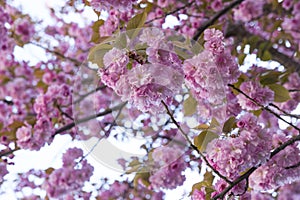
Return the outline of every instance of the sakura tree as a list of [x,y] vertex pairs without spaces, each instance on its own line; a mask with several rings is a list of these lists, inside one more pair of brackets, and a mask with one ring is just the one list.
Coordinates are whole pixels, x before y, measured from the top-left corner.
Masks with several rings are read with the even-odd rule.
[[[71,0],[57,6],[48,7],[50,23],[27,14],[16,4],[17,0],[0,1],[0,113],[0,162],[0,185],[6,184],[8,174],[14,173],[10,168],[13,164],[16,152],[25,150],[38,151],[53,144],[53,140],[60,135],[65,135],[75,141],[86,142],[96,140],[87,153],[77,146],[61,153],[61,168],[48,167],[44,169],[36,169],[33,162],[31,170],[17,175],[14,190],[20,199],[135,199],[166,199],[165,190],[175,190],[186,182],[185,171],[189,169],[203,177],[193,179],[193,185],[183,198],[195,200],[210,199],[300,199],[300,167],[300,115],[299,111],[300,91],[300,2],[295,0],[176,0],[119,0],[115,1],[89,0]],[[140,147],[144,154],[130,154],[116,159],[124,176],[114,181],[109,177],[92,182],[94,167],[87,159],[95,153],[94,148],[105,140],[127,141],[134,138],[144,142]],[[16,48],[24,48],[29,45],[37,47],[46,54],[47,59],[41,59],[33,66],[25,57],[16,56]],[[104,154],[110,156],[118,147],[105,149]]]

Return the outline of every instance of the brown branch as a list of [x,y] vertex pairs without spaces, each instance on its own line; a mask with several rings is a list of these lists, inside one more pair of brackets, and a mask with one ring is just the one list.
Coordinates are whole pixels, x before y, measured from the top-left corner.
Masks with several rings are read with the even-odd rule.
[[272,103],[269,104],[269,105],[275,108],[279,111],[283,113],[283,115],[298,119],[300,119],[300,116],[299,115],[295,115],[287,112],[281,109],[276,105]]
[[30,43],[32,44],[43,49],[47,52],[51,53],[59,57],[70,61],[74,63],[75,65],[79,66],[83,63],[73,58],[69,57],[68,57],[57,51],[51,50],[39,44],[35,43]]
[[194,3],[195,3],[195,0],[187,4],[185,4],[185,5],[174,10],[164,14],[163,16],[157,17],[146,22],[144,23],[147,24],[148,24],[156,20],[161,19],[167,17],[167,16],[175,13],[190,6]]
[[[239,177],[235,180],[226,188],[220,193],[213,198],[215,200],[219,199],[223,199],[228,192],[236,185],[245,179],[247,179],[256,169],[262,165],[263,164],[259,164],[258,166],[250,168],[246,173]],[[289,140],[278,147],[273,151],[271,152],[270,157],[267,162],[268,162],[277,154],[288,146],[291,145],[297,141],[300,141],[300,135],[297,135],[297,136]]]
[[7,156],[11,154],[20,149],[20,148],[17,147],[17,148],[9,150],[10,151],[6,151],[0,154],[0,158],[4,157],[2,156]]
[[[116,124],[116,121],[119,117],[123,108],[124,108],[127,102],[126,103],[121,105],[121,107],[120,107],[118,112],[112,123],[111,123],[109,128],[106,132],[105,130],[105,136],[108,136],[108,132],[109,134],[111,130]],[[84,159],[91,153],[93,152],[93,151],[103,138],[104,137],[100,137],[97,141],[92,147],[89,152],[80,159],[79,163]]]
[[231,84],[228,84],[228,86],[232,88],[238,92],[242,94],[247,98],[260,107],[265,110],[277,117],[279,119],[286,123],[295,129],[299,131],[300,134],[300,128],[299,128],[290,122],[289,122],[283,118],[277,113],[272,110],[267,106],[264,106],[258,103],[252,98],[248,95],[238,88]]
[[[239,177],[235,180],[227,187],[220,193],[213,198],[215,200],[220,199],[224,199],[225,195],[236,185],[245,179],[249,179],[248,178],[256,169],[262,165],[262,163],[261,162],[258,166],[250,168],[248,171],[241,176]],[[271,152],[270,157],[267,162],[268,162],[277,154],[288,146],[293,144],[297,141],[300,141],[300,134],[293,138],[292,138],[275,149]],[[268,108],[263,106],[259,104],[254,100],[242,91],[234,86],[229,84],[228,86],[231,87],[237,91],[242,94],[247,98],[251,100],[258,105],[263,109],[267,110],[269,112],[274,115],[278,118],[285,121],[287,123],[300,132],[300,129],[297,127],[281,118],[282,117]]]
[[245,0],[237,0],[235,1],[234,1],[223,9],[224,10],[221,10],[213,16],[207,21],[199,28],[198,29],[194,36],[193,35],[193,40],[197,41],[202,33],[203,33],[205,29],[206,29],[210,26],[214,24],[220,17],[228,12],[233,8],[238,5],[242,3]]
[[[255,35],[247,31],[242,24],[229,24],[225,32],[225,37],[237,37],[237,38],[239,42],[243,40],[243,38],[249,38],[255,36],[259,38],[260,38],[257,44],[269,42],[257,35]],[[280,52],[276,49],[270,45],[271,46],[268,50],[272,56],[272,60],[279,62],[282,65],[287,69],[300,73],[300,63],[297,62],[290,57]]]
[[58,134],[68,130],[74,127],[79,124],[86,122],[92,119],[112,113],[114,111],[121,109],[127,102],[123,103],[122,103],[114,107],[106,109],[105,111],[98,113],[94,115],[89,116],[81,119],[75,120],[75,122],[73,122],[64,126],[57,130],[55,132],[52,136],[53,137]]
[[73,104],[76,104],[80,102],[85,98],[90,95],[96,92],[106,88],[108,86],[105,85],[101,85],[103,86],[100,86],[95,89],[91,91],[86,93],[86,94],[81,95],[78,99],[73,102]]
[[216,170],[212,167],[207,159],[192,142],[175,119],[171,112],[170,111],[168,107],[164,101],[161,101],[161,102],[164,106],[168,114],[172,121],[176,126],[183,136],[187,141],[192,149],[193,149],[199,154],[209,167],[210,168],[214,171],[213,172],[217,174],[220,178],[224,179],[227,183],[232,184],[232,181],[228,180],[227,177],[226,177],[221,174]]

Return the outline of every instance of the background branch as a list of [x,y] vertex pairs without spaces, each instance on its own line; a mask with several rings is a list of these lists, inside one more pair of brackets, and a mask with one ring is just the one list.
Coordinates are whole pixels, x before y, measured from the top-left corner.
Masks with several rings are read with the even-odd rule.
[[219,18],[228,12],[236,6],[242,3],[245,0],[237,0],[235,1],[234,1],[223,9],[218,12],[207,21],[199,28],[198,29],[193,38],[193,40],[197,41],[202,33],[203,33],[205,29],[206,29],[210,26],[214,24]]

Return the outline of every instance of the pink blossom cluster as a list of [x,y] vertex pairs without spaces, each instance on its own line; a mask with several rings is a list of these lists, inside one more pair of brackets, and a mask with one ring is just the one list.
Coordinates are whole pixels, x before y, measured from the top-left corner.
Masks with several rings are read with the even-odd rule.
[[289,90],[294,90],[294,92],[290,92],[289,94],[291,98],[287,101],[279,104],[279,105],[281,109],[287,111],[285,112],[290,112],[297,108],[298,105],[300,101],[300,92],[295,88],[300,88],[300,78],[298,73],[297,72],[293,72],[295,73],[290,74],[288,78],[288,83],[287,81],[284,85],[284,87]]
[[35,32],[33,24],[31,24],[29,20],[25,18],[21,18],[23,19],[18,19],[14,22],[15,32],[20,38],[22,43],[26,43],[30,41]]
[[248,110],[256,110],[260,108],[261,106],[265,106],[272,102],[274,99],[274,92],[268,88],[267,87],[263,87],[259,82],[260,81],[249,80],[251,81],[246,81],[241,84],[240,86],[240,90],[242,91],[252,99],[256,102],[254,102],[248,98],[243,94],[238,94],[237,97],[239,103],[242,108]]
[[0,186],[4,180],[4,177],[7,173],[8,175],[8,172],[7,167],[5,162],[0,162]]
[[279,188],[278,193],[278,200],[285,200],[300,199],[300,182],[293,182],[295,183],[288,184],[283,186]]
[[206,149],[207,154],[207,158],[211,165],[218,171],[223,175],[231,179],[233,179],[239,176],[241,172],[245,171],[247,169],[265,162],[269,158],[272,147],[271,133],[265,130],[257,123],[257,119],[254,115],[250,114],[245,114],[237,123],[239,127],[239,135],[234,138],[230,137],[225,139],[215,139],[209,143]]
[[253,19],[258,17],[263,14],[263,6],[265,3],[265,1],[261,0],[246,0],[240,4],[238,8],[234,9],[234,18],[236,21],[240,21],[238,20],[245,22],[251,21]]
[[78,148],[69,148],[63,155],[63,164],[62,168],[57,169],[52,172],[48,177],[44,183],[43,187],[46,191],[48,196],[52,198],[62,198],[67,195],[73,194],[81,190],[85,182],[89,180],[93,173],[94,168],[90,164],[89,165],[85,159],[78,161],[78,159],[81,159],[83,155],[83,151]]
[[[300,151],[296,143],[287,147],[274,156],[271,160],[264,165],[260,167],[250,176],[249,181],[249,185],[255,190],[261,191],[264,190],[275,189],[280,186],[297,181],[299,181],[300,174],[299,170],[300,156]],[[273,146],[277,147],[281,144],[287,141],[288,139],[285,134],[279,133],[273,136]]]
[[135,188],[131,187],[127,182],[114,181],[110,186],[109,184],[109,189],[101,188],[97,197],[98,198],[102,200],[108,200],[113,199],[118,200],[129,199],[140,200],[145,199],[146,196],[150,198],[147,199],[158,200],[162,200],[164,196],[164,193],[160,191],[159,192],[155,192],[146,188],[139,184]]
[[294,38],[298,40],[300,39],[300,35],[298,31],[300,27],[299,22],[300,24],[300,2],[296,1],[284,0],[282,3],[283,8],[288,9],[292,9],[292,15],[284,17],[284,21],[282,23],[282,28],[287,32],[291,34]]
[[225,51],[225,46],[223,33],[221,31],[214,29],[208,29],[204,31],[204,35],[205,45],[204,43],[205,50],[199,54],[190,59],[186,59],[184,62],[183,68],[185,76],[185,80],[187,85],[198,102],[203,103],[207,102],[214,105],[222,104],[225,100],[225,93],[224,84],[228,83],[232,83],[236,81],[239,74],[238,67],[236,62],[230,54],[229,52]]
[[204,45],[205,49],[211,52],[215,55],[221,54],[224,52],[225,48],[224,37],[222,32],[214,28],[210,29],[206,29],[204,32],[204,37],[205,43]]
[[119,10],[123,12],[124,12],[132,8],[133,3],[137,2],[136,1],[136,0],[101,0],[92,0],[91,3],[90,3],[94,10],[101,12],[101,10],[110,10],[112,8]]
[[[103,62],[105,67],[99,69],[99,74],[103,83],[110,87],[120,96],[123,101],[128,101],[142,111],[155,113],[162,112],[164,109],[161,100],[168,104],[172,101],[173,96],[180,90],[183,82],[183,73],[181,69],[181,61],[176,54],[172,52],[172,45],[164,41],[164,33],[156,28],[151,29],[145,29],[140,36],[139,39],[142,43],[146,43],[148,46],[146,50],[147,58],[147,62],[143,63],[137,52],[126,53],[129,50],[113,48],[104,55]],[[130,63],[132,67],[128,67]]]
[[151,186],[155,189],[165,188],[166,189],[174,189],[178,186],[182,185],[185,180],[185,176],[181,173],[187,168],[187,163],[182,159],[183,152],[178,149],[169,147],[159,147],[153,151],[152,156],[154,163],[156,169],[152,172],[150,177],[149,180],[151,184]]
[[[58,105],[62,107],[71,105],[71,101],[70,88],[66,84],[58,85],[55,84],[50,86],[45,94],[41,93],[36,99],[34,106],[34,110],[36,114],[37,121],[33,127],[25,122],[25,125],[18,129],[16,133],[17,141],[18,146],[24,149],[38,150],[46,144],[44,143],[52,143],[53,135],[55,131],[51,120],[54,118],[59,118],[61,114],[59,109],[63,110],[63,108],[58,109],[53,111],[53,106]],[[71,114],[71,109],[69,108],[65,112]]]
[[99,198],[102,200],[109,200],[114,199],[119,200],[128,199],[141,200],[146,198],[144,197],[148,197],[148,199],[158,200],[162,200],[164,196],[164,193],[160,191],[159,192],[155,192],[139,184],[136,185],[135,188],[131,186],[128,182],[122,181],[124,182],[116,181],[109,185],[109,189],[104,188],[106,187],[100,188],[97,198]]
[[0,6],[0,48],[1,52],[0,57],[0,70],[2,70],[6,63],[3,61],[5,61],[9,58],[8,57],[12,55],[13,48],[15,43],[11,37],[9,37],[9,30],[5,25],[5,23],[12,24],[12,20],[10,16],[2,6]]

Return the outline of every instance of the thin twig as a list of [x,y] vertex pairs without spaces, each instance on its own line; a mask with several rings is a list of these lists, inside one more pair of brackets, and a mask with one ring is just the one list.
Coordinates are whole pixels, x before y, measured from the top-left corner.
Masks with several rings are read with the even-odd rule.
[[29,43],[32,44],[43,49],[47,52],[52,53],[57,56],[65,59],[69,60],[78,66],[79,66],[83,63],[73,58],[69,57],[68,57],[57,51],[52,50],[48,49],[48,48],[36,43]]
[[148,24],[156,20],[164,18],[167,16],[175,13],[192,5],[195,1],[195,0],[187,4],[185,4],[185,5],[178,8],[163,15],[164,16],[157,17],[146,22],[144,23],[147,24]]
[[[114,120],[110,125],[109,129],[106,131],[105,132],[105,136],[108,136],[107,132],[108,133],[110,133],[111,129],[113,128],[116,123],[116,121],[119,117],[121,113],[122,109],[123,109],[127,102],[124,105],[123,103],[121,107],[120,107],[118,112],[115,118],[114,119]],[[99,137],[101,138],[98,138],[97,142],[94,144],[87,154],[82,157],[79,162],[80,162],[88,156],[89,154],[93,152],[93,151],[98,145],[103,138],[104,137]]]
[[283,113],[285,116],[289,116],[293,118],[300,119],[300,116],[299,115],[295,115],[290,113],[288,113],[285,111],[281,109],[276,105],[272,103],[269,104],[269,105],[275,108],[279,111]]
[[247,98],[263,109],[267,111],[275,116],[279,119],[286,123],[300,132],[300,128],[296,126],[290,122],[281,117],[278,113],[275,112],[267,106],[264,106],[255,101],[255,100],[248,95],[238,88],[231,84],[228,84],[228,86],[232,88],[238,92],[242,94]]
[[90,95],[96,92],[106,88],[108,86],[105,85],[101,85],[103,86],[100,86],[95,89],[91,91],[86,93],[86,94],[81,95],[78,99],[73,102],[73,104],[76,104],[80,102],[85,98]]
[[0,154],[0,158],[4,157],[2,156],[7,156],[20,149],[21,148],[17,148],[7,151],[4,152]]
[[245,0],[236,0],[227,6],[222,10],[221,10],[212,17],[207,21],[199,28],[198,29],[196,33],[193,37],[193,40],[197,41],[202,33],[203,33],[205,29],[206,29],[210,26],[214,24],[221,16],[225,14],[233,8],[243,2]]
[[194,149],[202,158],[206,163],[220,178],[224,179],[227,183],[232,184],[232,181],[228,180],[227,177],[226,177],[221,174],[211,166],[209,162],[202,152],[200,152],[198,148],[194,145],[190,139],[175,119],[171,112],[170,111],[168,107],[164,101],[161,101],[165,108],[168,114],[172,121],[176,126],[182,134],[183,136],[187,141],[192,149]]
[[56,106],[62,115],[66,116],[68,118],[73,121],[74,119],[67,113],[63,111],[59,105],[56,105]]
[[[248,178],[256,169],[262,165],[262,163],[261,162],[258,166],[250,168],[248,171],[241,176],[234,180],[232,184],[231,184],[227,187],[220,193],[213,198],[215,200],[220,199],[224,199],[225,195],[236,185],[245,179],[249,179]],[[244,95],[244,96],[252,101],[261,107],[261,108],[266,110],[277,117],[277,118],[282,120],[287,123],[300,132],[300,129],[292,124],[283,119],[282,118],[282,117],[267,107],[263,107],[265,106],[259,104],[253,99],[246,94],[238,88],[237,88],[233,85],[229,84],[228,86],[231,87],[240,93]],[[268,162],[277,154],[288,146],[293,144],[297,141],[300,141],[300,134],[293,138],[292,138],[275,149],[271,152],[270,157],[267,161]]]
[[94,115],[88,116],[84,118],[76,120],[73,122],[64,126],[57,130],[55,132],[52,136],[53,137],[58,134],[68,130],[74,127],[79,124],[86,122],[92,119],[112,113],[113,111],[121,109],[127,102],[123,103],[122,103],[114,107],[106,109],[105,111],[98,113]]

